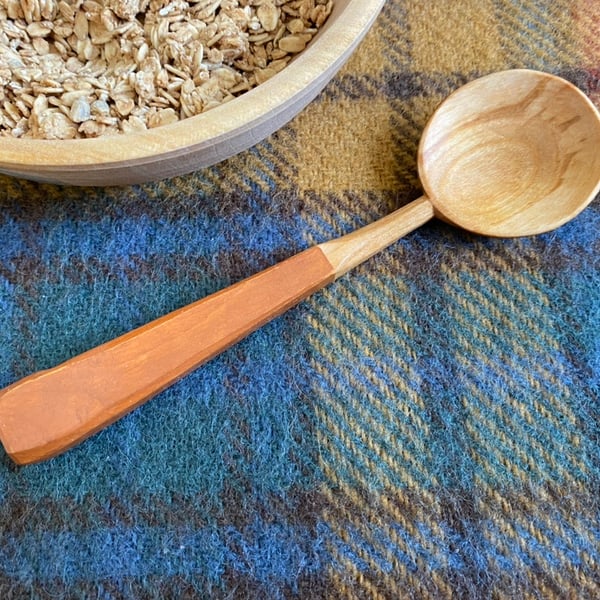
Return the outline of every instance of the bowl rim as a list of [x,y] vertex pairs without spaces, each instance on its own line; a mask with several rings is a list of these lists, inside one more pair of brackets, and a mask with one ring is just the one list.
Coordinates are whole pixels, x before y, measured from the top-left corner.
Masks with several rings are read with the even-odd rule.
[[[332,17],[338,7],[339,12],[334,19],[328,19],[305,50],[300,53],[281,71],[265,82],[230,101],[201,114],[147,131],[101,136],[97,138],[62,140],[0,137],[0,164],[4,170],[11,167],[69,168],[113,165],[125,163],[147,162],[157,158],[173,158],[201,148],[207,150],[213,145],[225,143],[243,131],[250,132],[297,102],[313,87],[320,89],[342,65],[379,14],[386,0],[349,0],[342,6],[339,0],[333,8]],[[265,136],[257,135],[255,143]]]

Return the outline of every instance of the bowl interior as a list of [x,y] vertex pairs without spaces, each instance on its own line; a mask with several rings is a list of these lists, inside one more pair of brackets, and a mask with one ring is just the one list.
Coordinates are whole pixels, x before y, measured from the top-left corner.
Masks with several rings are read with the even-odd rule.
[[368,30],[382,7],[384,0],[336,0],[332,13],[305,50],[295,56],[285,69],[267,81],[231,101],[196,116],[146,131],[101,137],[93,139],[51,140],[0,138],[0,172],[40,181],[81,185],[104,185],[138,183],[178,175],[216,163],[256,144],[290,120],[316,96],[347,60]]

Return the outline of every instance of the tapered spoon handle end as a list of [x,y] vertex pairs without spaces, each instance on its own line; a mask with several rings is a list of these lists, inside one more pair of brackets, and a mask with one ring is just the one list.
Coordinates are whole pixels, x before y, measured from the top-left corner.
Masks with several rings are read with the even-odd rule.
[[120,418],[185,375],[333,280],[333,268],[319,248],[314,247],[234,285],[154,321],[71,359],[54,368],[36,373],[0,391],[0,439],[8,455],[18,464],[27,464],[47,459],[64,451]]
[[0,391],[0,439],[10,457],[18,464],[28,464],[50,458],[66,450],[120,418],[188,373],[360,263],[433,217],[433,208],[427,198],[421,198],[376,222],[342,238],[316,246],[232,286],[176,311],[71,359],[54,368],[36,373]]

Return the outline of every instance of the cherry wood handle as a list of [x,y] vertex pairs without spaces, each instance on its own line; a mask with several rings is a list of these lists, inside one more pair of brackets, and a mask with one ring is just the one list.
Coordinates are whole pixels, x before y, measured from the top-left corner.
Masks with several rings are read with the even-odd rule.
[[335,275],[333,268],[319,247],[314,247],[249,278],[73,358],[51,369],[35,373],[0,392],[0,438],[9,456],[18,464],[26,464],[47,459],[71,447],[132,410],[186,374],[333,280]]
[[375,222],[335,240],[320,244],[241,282],[176,311],[71,359],[54,368],[33,374],[0,391],[0,440],[9,456],[18,464],[27,464],[47,459],[68,449],[132,410],[180,378],[300,301],[435,216],[432,204],[426,197],[422,197]]

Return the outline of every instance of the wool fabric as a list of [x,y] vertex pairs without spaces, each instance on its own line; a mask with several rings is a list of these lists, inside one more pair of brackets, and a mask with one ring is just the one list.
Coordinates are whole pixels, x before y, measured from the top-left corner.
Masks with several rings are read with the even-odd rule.
[[[576,219],[556,231],[535,237],[505,240],[480,238],[434,220],[186,377],[120,421],[54,460],[17,469],[0,450],[0,599],[365,598],[582,598],[600,598],[600,261],[600,206],[597,200]],[[422,129],[440,101],[462,84],[493,71],[526,66],[568,78],[600,106],[600,3],[592,0],[388,0],[370,33],[341,72],[303,112],[268,139],[230,159],[187,175],[144,185],[98,188],[55,186],[0,176],[0,386],[6,386],[257,272],[297,252],[372,221],[421,195],[415,155]]]

